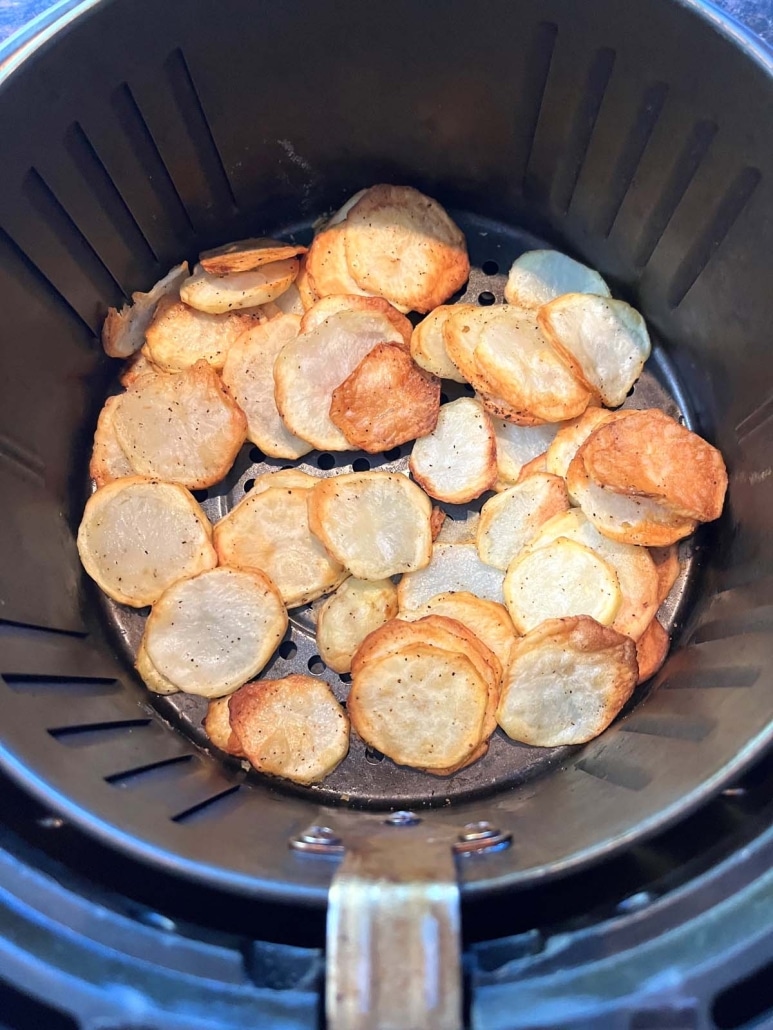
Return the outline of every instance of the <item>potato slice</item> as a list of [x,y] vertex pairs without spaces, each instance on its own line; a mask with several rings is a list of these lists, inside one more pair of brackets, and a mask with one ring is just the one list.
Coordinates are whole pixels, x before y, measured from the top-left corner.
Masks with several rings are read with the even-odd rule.
[[212,528],[205,514],[190,493],[181,486],[143,477],[133,476],[119,479],[96,491],[87,501],[77,537],[78,551],[85,570],[107,595],[119,602],[138,608],[155,603],[165,590],[176,581],[213,567],[217,564],[217,556],[211,541]]
[[265,473],[256,477],[249,492],[251,497],[272,488],[286,487],[310,490],[320,481],[321,477],[310,474],[296,468],[288,467]]
[[233,242],[215,249],[204,252],[199,256],[199,264],[205,272],[219,276],[250,271],[264,265],[299,256],[306,253],[307,247],[266,238],[251,238]]
[[120,312],[114,308],[110,308],[103,325],[101,337],[104,350],[110,357],[127,358],[141,349],[145,342],[145,333],[152,319],[158,303],[165,296],[178,297],[180,286],[189,274],[188,262],[183,262],[174,268],[147,293],[138,292],[132,293],[132,304],[123,306]]
[[352,657],[364,639],[377,628],[396,616],[398,610],[396,586],[388,579],[367,582],[350,576],[336,591],[319,610],[317,621],[316,638],[320,654],[327,666],[337,673],[349,673]]
[[446,514],[439,506],[433,506],[430,518],[430,531],[433,542],[437,539],[446,520]]
[[330,553],[354,576],[371,581],[422,568],[429,562],[432,548],[430,521],[432,506],[425,494],[406,477],[399,473],[379,472],[345,474],[319,481],[309,496],[308,506],[310,530],[322,541]]
[[345,222],[344,242],[347,263],[353,277],[360,287],[406,309],[426,313],[444,302],[463,286],[469,276],[470,268],[464,236],[442,207],[434,200],[409,187],[382,184],[370,188],[349,210]]
[[[492,425],[496,439],[498,480],[515,485],[532,461],[543,456],[562,427],[562,423],[551,423],[530,427],[517,425],[503,419],[493,418]],[[538,469],[531,467],[532,472]]]
[[135,669],[147,688],[153,692],[163,695],[168,695],[180,692],[179,688],[162,676],[151,661],[144,646],[144,641],[141,640],[135,660]]
[[589,407],[582,415],[560,427],[553,441],[546,450],[546,466],[549,473],[566,478],[569,466],[579,448],[596,428],[602,424],[618,417],[625,417],[629,412],[612,412],[603,408]]
[[518,485],[530,477],[539,474],[548,474],[546,459],[546,455],[542,454],[533,459],[525,465],[523,467],[518,479]]
[[409,347],[412,331],[412,325],[406,317],[386,301],[378,297],[351,295],[329,295],[318,300],[304,315],[301,325],[301,332],[307,332],[319,326],[329,317],[342,311],[362,311],[384,316],[400,335],[405,346]]
[[540,473],[527,477],[523,482],[491,498],[483,505],[476,535],[476,544],[481,560],[504,571],[532,538],[542,524],[555,515],[569,509],[569,500],[564,481],[558,477]]
[[268,304],[259,309],[267,313],[270,308],[274,312],[268,317],[277,317],[284,314],[301,316],[302,317],[306,309],[298,285],[298,279],[285,291]]
[[673,544],[665,547],[653,547],[648,550],[654,563],[658,582],[658,607],[662,604],[669,595],[681,572],[681,565],[679,559],[677,546]]
[[651,498],[683,517],[706,522],[716,520],[722,512],[727,485],[727,474],[722,453],[659,409],[630,412],[628,417],[600,427],[592,433],[583,449],[585,469],[591,479],[601,486],[616,493]]
[[331,295],[351,295],[373,296],[373,292],[363,289],[353,277],[347,261],[345,245],[346,226],[341,222],[332,224],[315,235],[306,258],[306,267],[308,280],[316,296],[321,299]]
[[649,679],[657,673],[664,663],[668,654],[670,640],[667,632],[657,619],[653,619],[636,644],[636,653],[638,669],[637,685],[642,683]]
[[306,785],[319,782],[335,769],[346,756],[349,746],[349,718],[326,683],[308,676],[292,675],[281,679],[247,684],[229,698],[230,724],[247,759],[258,771]]
[[466,591],[479,597],[502,603],[504,573],[480,561],[475,544],[437,543],[433,546],[431,560],[425,569],[404,576],[398,585],[398,599],[401,612],[418,608],[439,594],[451,591]]
[[343,433],[351,447],[371,453],[379,453],[430,433],[436,426],[440,405],[440,380],[418,367],[404,347],[395,343],[377,344],[362,360],[354,371],[333,391],[330,409],[330,419]]
[[203,727],[213,745],[228,754],[238,757],[244,757],[236,736],[231,728],[230,721],[229,696],[224,696],[210,701],[203,723]]
[[377,344],[385,342],[400,343],[403,337],[381,313],[349,310],[332,314],[320,325],[285,345],[277,357],[274,368],[275,397],[278,410],[291,432],[322,450],[344,451],[351,447],[343,433],[331,420],[329,414],[333,391],[350,375],[363,359]]
[[98,419],[89,468],[89,474],[98,488],[120,478],[134,475],[134,471],[119,442],[115,432],[113,419],[119,396],[108,397]]
[[119,377],[119,381],[124,388],[128,388],[144,375],[156,374],[160,374],[161,370],[143,353],[144,347],[143,350],[138,351],[127,360]]
[[524,427],[533,427],[545,424],[544,420],[514,407],[502,398],[496,395],[477,390],[475,396],[490,416]]
[[465,544],[475,543],[480,516],[479,512],[467,510],[461,518],[446,518],[443,523],[438,534],[435,539],[442,543]]
[[636,650],[633,641],[585,616],[548,620],[516,642],[515,653],[503,691],[497,715],[498,724],[512,739],[534,746],[553,747],[585,743],[603,732],[620,711],[633,692],[637,678]]
[[347,706],[353,727],[364,741],[399,764],[428,769],[442,769],[464,761],[480,746],[488,698],[487,686],[465,654],[445,651],[431,645],[414,645],[367,663],[354,675]]
[[443,501],[454,503],[465,503],[479,496],[493,486],[497,475],[495,436],[490,419],[479,403],[471,398],[463,397],[440,407],[436,427],[430,434],[417,440],[413,448],[409,463],[411,475],[429,495]]
[[417,609],[401,612],[399,618],[414,621],[430,615],[443,616],[457,621],[466,627],[496,656],[505,673],[509,667],[517,634],[509,614],[504,606],[495,602],[480,598],[466,591],[450,591],[435,596]]
[[553,542],[534,550],[527,548],[511,563],[504,581],[505,601],[516,629],[522,633],[528,633],[545,620],[581,615],[588,615],[604,626],[611,625],[620,607],[622,598],[617,575],[613,567],[592,550],[584,545],[565,538],[559,538]]
[[490,395],[494,390],[491,380],[485,375],[475,356],[475,352],[482,328],[492,317],[496,317],[496,311],[492,316],[492,309],[469,304],[452,305],[442,324],[443,341],[448,358],[457,369],[462,381],[468,382],[479,392]]
[[[307,261],[308,254],[300,259],[300,265],[299,272],[294,284],[293,284],[298,291],[304,311],[309,310],[319,299],[308,272]],[[288,288],[288,293],[292,288]]]
[[609,287],[597,272],[559,252],[551,250],[534,250],[525,253],[515,260],[510,270],[505,288],[505,298],[508,303],[523,307],[536,309],[564,294],[593,294],[605,297],[610,297]]
[[465,383],[465,378],[450,358],[446,349],[444,334],[444,326],[451,313],[456,310],[455,306],[440,306],[431,311],[413,330],[410,340],[410,349],[414,361],[427,371],[439,377]]
[[250,492],[231,512],[217,523],[214,530],[214,543],[221,564],[264,571],[276,585],[285,604],[290,608],[305,604],[336,588],[346,577],[346,572],[309,528],[307,509],[308,490],[302,487],[276,485]]
[[222,377],[233,398],[244,412],[247,419],[247,438],[256,445],[267,455],[280,458],[296,459],[311,451],[311,445],[288,430],[277,409],[274,393],[275,387],[273,369],[276,358],[286,344],[296,339],[300,330],[300,318],[296,315],[281,315],[244,333],[228,353]]
[[606,406],[615,407],[623,403],[629,391],[640,375],[651,348],[648,332],[643,318],[638,312],[623,301],[574,292],[560,297],[541,308],[538,314],[539,326],[556,349],[569,364],[577,377],[599,396]]
[[239,272],[223,276],[212,275],[198,265],[194,268],[192,276],[185,280],[180,287],[180,297],[183,302],[201,311],[214,314],[259,306],[275,299],[288,289],[298,275],[299,263],[296,257],[261,265],[249,271]]
[[201,360],[205,360],[213,367],[219,370],[223,367],[229,350],[241,333],[267,320],[267,316],[259,309],[248,312],[235,311],[219,315],[207,314],[190,307],[175,298],[165,298],[158,305],[153,319],[146,332],[145,353],[158,369],[168,372],[178,372],[188,369]]
[[243,412],[226,391],[218,374],[206,361],[200,361],[187,371],[172,375],[142,376],[120,399],[113,416],[116,437],[137,474],[152,476],[193,489],[208,487],[222,479],[229,470],[246,437],[247,421]]

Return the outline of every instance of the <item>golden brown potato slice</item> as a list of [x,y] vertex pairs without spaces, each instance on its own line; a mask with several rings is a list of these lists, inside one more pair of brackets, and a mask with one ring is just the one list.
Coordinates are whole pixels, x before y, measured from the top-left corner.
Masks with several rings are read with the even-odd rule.
[[135,669],[145,684],[152,692],[164,695],[178,693],[179,689],[162,675],[155,667],[151,661],[144,646],[144,642],[141,640],[135,660]]
[[468,628],[498,659],[504,671],[508,669],[512,656],[513,644],[518,637],[509,614],[504,606],[495,602],[478,597],[466,591],[449,591],[436,596],[418,608],[400,613],[400,619],[415,621],[430,615],[442,616],[455,620]]
[[305,785],[319,782],[335,769],[346,756],[349,746],[349,719],[326,683],[308,676],[292,675],[281,679],[247,684],[229,698],[230,722],[241,749],[251,764],[259,771]]
[[354,370],[368,353],[381,342],[402,342],[402,336],[384,315],[377,312],[346,310],[331,315],[319,325],[288,343],[280,352],[274,365],[275,397],[278,410],[290,431],[319,449],[341,451],[349,449],[350,445],[342,432],[331,420],[329,415],[333,392]]
[[426,495],[403,474],[385,472],[362,472],[345,474],[319,481],[309,496],[308,507],[310,528],[332,555],[354,576],[371,581],[422,568],[429,562],[432,548],[430,521],[432,505]]
[[446,514],[442,509],[436,506],[433,506],[430,518],[430,529],[433,542],[437,539],[441,531],[446,520]]
[[444,324],[454,310],[455,306],[441,306],[434,309],[414,328],[410,340],[410,347],[412,356],[418,365],[436,376],[458,382],[466,382],[465,378],[450,358],[446,349],[444,334]]
[[541,454],[524,465],[518,478],[518,485],[530,477],[539,474],[548,474],[546,459],[546,454]]
[[300,259],[300,266],[298,275],[293,285],[297,288],[304,311],[308,310],[316,303],[319,298],[315,290],[308,272],[307,261],[307,255]]
[[345,221],[344,243],[347,263],[353,277],[360,287],[406,309],[425,313],[442,304],[466,282],[470,269],[464,236],[442,207],[435,201],[409,186],[376,185],[367,190],[348,212]]
[[638,668],[637,686],[654,676],[663,665],[667,657],[670,643],[668,634],[657,619],[653,619],[636,644],[636,653]]
[[342,311],[360,311],[384,316],[400,335],[405,346],[409,347],[412,330],[410,321],[383,298],[358,295],[328,295],[315,302],[304,314],[301,325],[301,332],[307,332],[319,326],[329,317]]
[[113,423],[118,441],[137,474],[156,477],[194,489],[205,488],[219,481],[229,470],[246,437],[247,421],[243,412],[226,391],[218,374],[206,361],[201,361],[186,371],[173,375],[143,376],[121,397],[114,410]]
[[398,586],[398,599],[401,611],[418,608],[439,594],[451,591],[466,591],[483,598],[502,603],[504,573],[480,561],[475,543],[442,543],[438,541],[433,547],[430,563],[424,569],[403,576]]
[[481,560],[497,568],[505,570],[547,520],[569,508],[569,501],[564,481],[558,477],[543,473],[534,473],[519,484],[490,498],[482,507],[476,538],[476,544]]
[[289,431],[279,413],[275,400],[274,363],[282,348],[298,336],[301,321],[297,315],[281,315],[244,333],[229,351],[222,377],[233,398],[244,412],[247,419],[247,438],[269,456],[296,460],[310,451],[312,446]]
[[141,349],[145,342],[145,333],[152,319],[158,303],[163,297],[170,296],[177,298],[181,284],[189,275],[188,262],[184,262],[174,268],[147,293],[135,292],[132,296],[132,304],[123,306],[120,312],[114,308],[110,308],[102,328],[102,342],[104,350],[110,357],[127,358]]
[[480,516],[479,512],[469,511],[464,512],[464,517],[456,519],[450,517],[445,519],[435,539],[441,543],[462,544],[474,544]]
[[180,288],[180,297],[183,302],[201,311],[214,314],[255,307],[274,300],[289,288],[298,275],[299,263],[297,258],[289,258],[260,266],[249,271],[239,272],[221,276],[210,274],[197,265],[190,277],[183,282]]
[[186,370],[202,359],[217,369],[222,369],[231,346],[243,332],[267,320],[265,314],[259,310],[247,312],[236,311],[218,315],[207,314],[190,307],[175,298],[166,298],[158,304],[154,317],[146,332],[145,354],[157,368],[167,372],[176,372]]
[[579,615],[588,615],[604,626],[611,625],[620,607],[622,598],[617,575],[613,567],[595,552],[584,545],[562,537],[537,549],[527,548],[511,563],[504,581],[505,601],[516,629],[522,633],[528,633],[544,621]]
[[217,556],[211,541],[212,528],[205,514],[190,493],[181,486],[143,477],[133,476],[119,479],[96,491],[87,501],[78,534],[78,550],[85,570],[112,599],[134,607],[142,607],[156,602],[166,589],[179,579],[191,576],[217,565]]
[[425,435],[435,429],[440,407],[440,381],[417,366],[404,347],[395,343],[377,344],[362,360],[354,371],[333,391],[330,409],[330,419],[343,433],[351,447],[371,453],[379,453]]
[[546,466],[549,473],[566,478],[569,466],[579,448],[596,428],[602,424],[620,417],[624,417],[630,412],[614,412],[598,407],[589,407],[583,414],[560,427],[554,439],[546,450]]
[[282,315],[295,315],[302,317],[306,310],[298,286],[298,279],[293,284],[273,301],[263,306],[260,310],[267,314],[269,318],[278,317]]
[[151,374],[160,374],[161,370],[140,349],[127,360],[119,377],[119,381],[123,387],[127,389],[135,383],[141,376]]
[[310,530],[307,509],[308,490],[304,487],[275,486],[250,492],[231,512],[217,523],[214,530],[214,542],[221,565],[263,570],[277,586],[286,605],[291,608],[307,603],[336,588],[346,576],[345,570],[327,551],[316,535]]
[[409,464],[411,475],[429,495],[443,501],[454,503],[465,503],[479,496],[493,486],[497,477],[495,436],[489,417],[477,401],[463,397],[440,407],[436,426],[430,434],[417,440],[414,445]]
[[457,304],[450,307],[449,311],[442,323],[442,335],[447,356],[458,371],[460,379],[469,383],[480,393],[489,394],[494,392],[493,384],[480,366],[475,356],[475,352],[482,328],[492,317],[492,309],[469,304]]
[[497,715],[498,724],[512,739],[535,746],[552,747],[585,743],[604,731],[617,715],[633,692],[637,678],[636,648],[633,641],[585,616],[548,620],[515,643],[515,654],[504,687]]
[[649,552],[655,566],[658,584],[658,607],[662,604],[669,595],[681,572],[681,565],[679,559],[677,546],[673,544],[666,547],[656,547],[650,548]]
[[238,757],[245,757],[230,724],[230,711],[229,706],[230,696],[225,696],[210,701],[203,723],[203,727],[213,745],[228,754]]
[[145,624],[143,643],[150,661],[163,677],[183,692],[210,698],[229,694],[262,671],[281,640],[288,625],[287,613],[279,592],[268,576],[258,570],[235,569],[222,566],[172,584],[156,602]]
[[256,477],[249,492],[252,497],[269,489],[282,487],[304,489],[310,490],[319,482],[321,477],[312,475],[296,468],[288,467],[265,473]]
[[107,399],[98,419],[89,468],[89,474],[99,488],[119,478],[134,475],[134,471],[119,442],[115,433],[113,419],[116,406],[120,396],[114,396]]
[[530,427],[517,425],[499,418],[493,418],[492,423],[496,440],[498,480],[513,486],[522,478],[538,469],[530,463],[543,457],[562,426],[561,422]]
[[439,770],[464,762],[480,745],[488,699],[488,688],[466,655],[423,644],[411,646],[367,663],[354,675],[347,707],[354,728],[363,740],[399,764]]
[[575,374],[611,408],[623,403],[630,389],[638,378],[651,349],[649,337],[644,319],[637,311],[622,301],[580,293],[573,293],[557,298],[539,310],[538,319],[540,328],[556,349],[569,364]]
[[364,639],[377,628],[396,616],[398,610],[396,586],[388,579],[369,582],[350,577],[326,601],[318,613],[316,636],[320,654],[328,667],[340,674],[350,672],[352,657]]
[[373,293],[361,288],[352,275],[347,261],[345,245],[346,226],[342,223],[335,223],[320,231],[314,238],[306,258],[307,278],[316,296],[321,299],[331,295],[348,295],[373,296]]
[[490,416],[524,427],[533,427],[545,424],[544,420],[523,411],[515,408],[501,397],[477,389],[475,396]]
[[716,520],[722,512],[727,484],[727,474],[723,458],[718,450],[660,410],[633,411],[627,417],[599,427],[591,434],[583,448],[584,464],[587,473],[597,484],[617,493],[652,499],[684,517],[704,522]]
[[536,309],[562,295],[572,293],[585,293],[609,297],[610,293],[608,286],[597,272],[559,252],[551,250],[533,250],[521,255],[511,266],[505,290],[505,298],[509,304]]
[[199,258],[199,264],[205,272],[220,276],[242,272],[247,272],[267,264],[299,256],[306,253],[306,247],[266,238],[252,238],[233,242],[215,249],[202,253]]

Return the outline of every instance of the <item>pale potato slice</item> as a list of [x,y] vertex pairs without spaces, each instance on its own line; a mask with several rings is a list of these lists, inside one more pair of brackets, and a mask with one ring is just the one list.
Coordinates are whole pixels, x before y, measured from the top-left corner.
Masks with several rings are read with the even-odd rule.
[[230,694],[262,670],[280,642],[288,625],[287,613],[279,592],[268,576],[257,570],[220,567],[174,583],[155,603],[145,625],[143,643],[150,661],[163,677],[184,692],[210,698]]
[[617,575],[621,594],[621,603],[612,625],[613,629],[636,640],[641,637],[654,617],[660,603],[658,599],[659,577],[650,553],[644,548],[611,540],[604,536],[597,530],[580,509],[575,508],[545,522],[527,546],[532,550],[553,542],[561,537],[578,542],[592,549],[613,567]]
[[312,446],[289,431],[280,415],[275,402],[274,364],[279,353],[286,344],[296,339],[300,330],[300,318],[296,315],[281,315],[244,333],[229,351],[223,370],[222,377],[233,398],[244,412],[247,419],[247,438],[256,445],[267,455],[280,458],[297,459],[310,451]]
[[265,473],[256,477],[249,492],[252,497],[269,489],[282,487],[304,489],[310,490],[320,481],[321,477],[313,475],[296,468],[288,467]]
[[301,332],[307,332],[319,326],[329,317],[342,311],[362,311],[384,316],[400,335],[405,346],[409,347],[412,331],[412,325],[404,315],[382,298],[358,295],[337,295],[324,296],[314,303],[304,314],[301,325]]
[[[316,303],[319,298],[315,291],[314,287],[309,275],[307,265],[307,256],[300,259],[300,266],[298,275],[293,285],[298,291],[304,311],[308,310]],[[292,288],[288,288],[288,294]]]
[[430,518],[430,529],[433,542],[437,539],[446,520],[446,515],[444,511],[437,506],[433,506]]
[[557,251],[549,250],[534,250],[525,253],[515,260],[510,270],[505,288],[505,298],[508,303],[527,308],[538,308],[563,294],[593,294],[604,297],[610,296],[609,288],[601,276],[594,270]]
[[681,572],[681,565],[679,559],[677,546],[673,544],[665,547],[653,547],[648,550],[654,563],[658,582],[658,607],[662,604],[669,595]]
[[546,466],[549,473],[566,478],[569,466],[579,448],[598,426],[617,417],[625,417],[629,412],[613,412],[597,407],[589,407],[582,415],[560,427],[554,439],[546,450]]
[[516,642],[514,656],[503,690],[497,716],[499,724],[512,739],[534,746],[553,747],[586,743],[605,730],[632,694],[637,678],[636,650],[633,641],[585,616],[548,620]]
[[298,284],[300,277],[299,272],[299,278],[285,291],[268,304],[264,306],[261,310],[276,309],[271,317],[277,317],[284,314],[303,316],[306,309]]
[[371,453],[380,453],[432,432],[437,424],[440,405],[440,380],[426,372],[417,365],[403,346],[395,343],[377,344],[362,360],[354,371],[333,391],[329,414],[331,420],[343,433],[351,447]]
[[353,277],[347,261],[345,243],[346,225],[342,222],[332,224],[315,235],[306,258],[306,276],[316,296],[321,299],[331,295],[352,295],[373,296],[373,292],[363,289]]
[[546,458],[546,454],[541,454],[524,465],[518,478],[519,484],[528,478],[534,475],[548,473]]
[[480,744],[488,699],[488,689],[469,659],[462,653],[445,651],[429,645],[414,645],[367,663],[354,675],[347,706],[353,727],[362,739],[397,763],[430,770],[446,768],[467,760]]
[[246,437],[247,421],[241,409],[225,390],[218,374],[206,361],[200,361],[187,371],[172,375],[143,376],[121,397],[114,410],[113,423],[118,440],[136,473],[183,485],[191,489],[205,488],[219,481],[229,470]]
[[656,501],[681,516],[705,522],[716,520],[722,512],[727,485],[727,473],[721,452],[659,409],[632,411],[628,417],[600,427],[591,434],[583,448],[583,456],[586,472],[597,484],[617,493],[645,497]]
[[462,518],[455,519],[450,517],[445,519],[436,538],[441,543],[464,544],[475,543],[480,516],[479,512],[467,510]]
[[310,529],[307,511],[308,490],[303,487],[277,486],[252,491],[214,527],[214,543],[221,564],[264,571],[276,585],[286,605],[292,608],[309,602],[336,588],[347,575],[341,564],[332,557]]
[[291,432],[321,450],[343,451],[351,447],[343,433],[331,420],[329,414],[333,391],[350,375],[363,359],[377,344],[385,342],[401,342],[402,336],[382,313],[347,310],[330,315],[322,324],[290,341],[280,352],[274,365],[275,397],[278,410]]
[[607,627],[613,622],[622,600],[617,574],[612,566],[595,552],[584,545],[562,537],[537,549],[526,548],[511,564],[505,577],[504,586],[505,601],[516,629],[522,633],[528,633],[546,620],[586,614]]
[[153,319],[146,332],[146,342],[144,350],[148,358],[157,368],[167,372],[176,372],[186,370],[202,359],[217,369],[222,369],[231,346],[243,332],[265,321],[267,316],[260,310],[245,312],[236,311],[218,315],[207,314],[193,308],[174,298],[166,298],[158,304]]
[[183,282],[180,288],[180,299],[189,306],[208,313],[217,314],[240,309],[255,307],[274,300],[289,288],[298,275],[299,263],[297,258],[289,258],[260,266],[249,271],[239,272],[223,276],[212,275],[199,266],[195,267],[191,276]]
[[657,619],[653,619],[636,644],[636,653],[638,668],[637,686],[654,676],[664,664],[669,650],[670,640],[667,632]]
[[349,212],[354,206],[367,192],[367,187],[357,192],[343,204],[341,208],[337,211],[324,222],[324,227],[329,227],[344,222]]
[[367,582],[350,576],[336,591],[319,610],[317,622],[316,636],[319,652],[326,665],[338,673],[349,673],[352,657],[364,639],[377,628],[396,616],[398,611],[396,586],[388,579]]
[[127,360],[119,377],[119,381],[124,388],[128,388],[144,375],[155,374],[160,374],[161,370],[152,362],[141,349],[135,353]]
[[427,371],[439,377],[465,383],[465,378],[450,358],[446,349],[444,334],[444,323],[455,310],[455,306],[440,306],[431,311],[413,330],[410,340],[410,349],[414,361]]
[[78,551],[86,572],[114,600],[137,608],[152,604],[176,581],[214,567],[217,563],[217,556],[211,540],[212,528],[205,514],[190,493],[181,486],[144,477],[133,476],[119,479],[98,490],[87,500],[77,539]]
[[517,634],[509,614],[504,606],[495,602],[478,597],[466,591],[450,591],[435,596],[417,609],[401,612],[399,618],[414,621],[430,615],[442,616],[455,620],[465,626],[496,656],[505,673],[509,667]]
[[560,512],[565,512],[569,507],[569,500],[564,481],[558,477],[542,473],[537,473],[526,478],[523,482],[489,499],[482,507],[476,537],[476,544],[481,560],[504,571],[532,538],[542,524]]
[[349,210],[345,220],[344,244],[347,263],[353,278],[360,287],[407,309],[426,313],[444,302],[466,283],[470,269],[464,236],[439,203],[408,186],[377,185],[369,189]]
[[429,495],[443,501],[454,503],[465,503],[479,496],[494,485],[497,475],[495,436],[490,419],[479,403],[473,399],[463,397],[440,407],[436,426],[432,432],[415,442],[409,462],[410,474]]
[[503,602],[503,572],[480,561],[475,544],[437,542],[433,545],[431,560],[425,569],[403,576],[398,586],[398,599],[401,612],[418,608],[439,594],[451,591],[465,591],[499,603]]
[[531,427],[517,425],[503,419],[493,418],[492,425],[496,439],[498,479],[513,485],[518,482],[522,474],[530,463],[544,455],[562,427],[562,423],[550,423]]
[[169,296],[178,297],[181,283],[189,276],[189,268],[187,262],[183,262],[174,268],[147,293],[138,292],[132,293],[132,304],[123,306],[120,312],[114,308],[110,308],[103,325],[101,337],[104,350],[111,357],[126,358],[140,350],[144,344],[146,330],[152,319],[158,303],[163,297]]
[[449,311],[442,323],[442,333],[446,354],[458,371],[460,379],[469,383],[479,392],[485,394],[491,394],[495,391],[492,382],[484,373],[475,356],[475,352],[482,328],[497,313],[492,314],[492,309],[469,304],[457,304],[450,307]]
[[306,253],[307,247],[266,238],[251,238],[233,242],[215,249],[204,252],[199,256],[199,264],[205,272],[220,276],[249,271],[268,264],[299,256]]
[[119,478],[134,475],[134,471],[119,442],[115,433],[113,419],[116,406],[119,400],[119,396],[108,397],[98,419],[89,468],[89,474],[99,488]]
[[322,541],[330,553],[354,576],[370,581],[383,579],[404,572],[420,569],[429,562],[432,550],[430,521],[432,506],[426,495],[406,477],[398,473],[371,472],[345,474],[319,481],[309,496],[308,506],[310,530]]
[[144,641],[141,641],[137,653],[135,661],[135,669],[145,684],[152,692],[164,695],[179,693],[179,688],[162,676],[151,661],[144,646]]
[[639,376],[651,350],[650,341],[644,318],[624,301],[574,292],[557,298],[539,310],[538,317],[539,325],[546,336],[580,379],[600,397],[605,406],[616,407],[622,403]]
[[239,757],[244,756],[236,736],[231,728],[229,702],[231,697],[227,695],[210,701],[203,723],[203,727],[213,745],[226,753]]
[[293,675],[280,679],[247,684],[229,698],[231,727],[245,756],[258,771],[306,785],[319,782],[335,769],[346,756],[349,746],[349,718],[326,683],[308,676]]

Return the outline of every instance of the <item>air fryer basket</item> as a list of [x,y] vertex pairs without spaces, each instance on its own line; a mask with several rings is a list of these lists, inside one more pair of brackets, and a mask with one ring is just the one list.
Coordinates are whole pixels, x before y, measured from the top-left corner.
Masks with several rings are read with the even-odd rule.
[[[673,653],[649,690],[597,742],[542,758],[502,741],[492,763],[458,781],[390,780],[389,768],[360,755],[361,804],[385,807],[451,800],[421,812],[430,829],[488,820],[513,837],[513,847],[459,864],[462,887],[470,896],[559,873],[654,831],[715,791],[769,743],[773,710],[773,485],[769,340],[773,316],[770,286],[773,87],[767,58],[693,0],[495,0],[474,5],[446,0],[300,2],[90,0],[63,17],[59,31],[35,38],[1,69],[0,295],[3,315],[0,446],[3,531],[0,535],[0,763],[29,789],[113,845],[187,876],[275,899],[323,905],[334,864],[288,851],[288,841],[311,824],[375,826],[384,816],[348,810],[340,787],[293,793],[203,752],[195,743],[199,713],[148,696],[125,657],[136,623],[103,605],[79,569],[73,539],[86,493],[86,462],[95,418],[114,373],[97,340],[104,311],[205,247],[251,234],[298,233],[363,185],[386,180],[414,184],[459,213],[477,267],[468,293],[502,290],[487,261],[504,270],[536,237],[591,263],[645,315],[660,344],[652,371],[630,402],[672,404],[727,456],[730,494],[722,521],[699,534],[675,622]],[[204,502],[217,513],[264,461],[246,448],[222,494]],[[302,624],[277,669],[315,658]]]

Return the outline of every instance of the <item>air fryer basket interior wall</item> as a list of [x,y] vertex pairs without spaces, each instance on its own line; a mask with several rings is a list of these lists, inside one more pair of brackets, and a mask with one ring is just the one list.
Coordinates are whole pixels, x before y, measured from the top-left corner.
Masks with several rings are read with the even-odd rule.
[[0,545],[2,765],[50,805],[134,854],[185,874],[265,896],[323,904],[332,866],[287,852],[287,839],[313,822],[371,817],[330,812],[269,785],[242,786],[240,774],[199,753],[161,721],[106,634],[74,553],[73,534],[82,510],[89,439],[112,370],[100,352],[98,333],[106,308],[154,282],[171,264],[223,240],[284,229],[334,207],[365,183],[410,182],[452,207],[535,231],[595,266],[642,311],[666,346],[697,427],[724,451],[732,478],[723,520],[699,537],[699,580],[686,622],[650,696],[620,723],[550,774],[511,792],[427,814],[427,823],[488,819],[515,835],[513,848],[462,865],[462,884],[469,894],[556,873],[652,831],[696,804],[767,746],[771,733],[771,414],[768,342],[773,315],[770,287],[773,89],[763,55],[743,51],[692,2],[589,0],[500,0],[474,5],[438,0],[302,2],[103,0],[4,70],[0,106],[4,190],[0,195],[0,295],[4,317],[0,418],[0,480],[4,505]]

